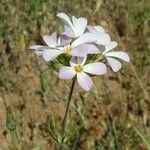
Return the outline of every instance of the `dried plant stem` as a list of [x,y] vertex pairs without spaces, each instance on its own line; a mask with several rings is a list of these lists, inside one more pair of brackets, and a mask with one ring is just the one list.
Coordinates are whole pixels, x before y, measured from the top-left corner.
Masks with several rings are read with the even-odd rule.
[[2,99],[6,110],[7,106],[7,105],[4,94],[2,87],[1,87],[0,91],[1,89],[1,93]]
[[65,129],[66,127],[67,117],[68,113],[71,100],[74,88],[75,83],[75,79],[73,79],[72,82],[70,93],[68,99],[66,108],[64,117],[62,122],[61,135],[61,139],[62,137],[61,141],[60,150],[64,149],[63,148],[64,140]]

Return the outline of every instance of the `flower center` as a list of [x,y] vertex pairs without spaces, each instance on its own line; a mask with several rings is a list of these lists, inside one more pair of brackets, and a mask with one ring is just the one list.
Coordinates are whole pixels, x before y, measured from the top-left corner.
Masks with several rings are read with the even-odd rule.
[[65,47],[65,53],[68,55],[70,55],[71,49],[71,47],[67,47],[66,49]]
[[83,70],[82,66],[80,65],[76,65],[74,68],[75,71],[78,72],[82,72]]

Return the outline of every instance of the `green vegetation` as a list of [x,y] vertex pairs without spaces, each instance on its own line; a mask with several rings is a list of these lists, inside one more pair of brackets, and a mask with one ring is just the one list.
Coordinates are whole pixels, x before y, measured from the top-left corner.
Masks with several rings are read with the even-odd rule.
[[[12,147],[11,142],[11,138],[5,124],[6,120],[6,112],[3,100],[12,108],[16,123],[15,126],[15,141],[18,150],[53,150],[57,149],[56,141],[52,140],[50,133],[58,136],[58,128],[53,126],[59,121],[62,120],[71,82],[67,81],[59,80],[54,72],[50,63],[46,64],[42,58],[36,56],[29,50],[29,46],[37,43],[39,44],[43,42],[41,36],[45,34],[49,34],[54,31],[62,32],[63,26],[59,24],[55,14],[62,11],[72,15],[88,18],[90,24],[98,24],[104,27],[111,34],[112,40],[118,41],[119,45],[119,49],[128,52],[131,58],[131,65],[124,64],[122,71],[116,74],[112,73],[110,69],[108,76],[102,77],[98,77],[94,78],[95,85],[90,93],[85,93],[76,84],[71,105],[70,113],[68,117],[68,136],[73,137],[65,149],[94,150],[146,150],[149,146],[149,141],[147,137],[150,137],[150,99],[149,95],[150,91],[150,44],[150,32],[149,28],[150,20],[150,2],[147,0],[25,0],[0,0],[0,92],[0,125],[1,129],[0,134],[0,149],[8,150]],[[47,129],[48,116],[51,116],[54,120],[48,125],[54,128],[55,132]],[[74,134],[74,130],[79,130],[78,136]],[[74,124],[79,125],[78,129],[74,129]],[[74,121],[70,123],[69,118]]]

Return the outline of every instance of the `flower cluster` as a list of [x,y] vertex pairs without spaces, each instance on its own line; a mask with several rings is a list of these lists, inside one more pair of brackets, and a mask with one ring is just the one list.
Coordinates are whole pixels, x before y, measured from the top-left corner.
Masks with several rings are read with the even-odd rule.
[[47,46],[39,45],[34,45],[30,47],[36,54],[42,56],[46,62],[52,61],[53,67],[59,71],[59,78],[64,79],[70,80],[76,77],[78,83],[84,90],[89,91],[93,84],[91,77],[93,75],[103,75],[107,73],[107,66],[109,65],[115,73],[121,69],[122,65],[119,59],[129,63],[130,59],[129,56],[125,52],[117,51],[111,51],[117,46],[117,42],[111,41],[110,37],[101,26],[93,26],[87,25],[87,19],[83,18],[76,18],[74,15],[70,20],[69,16],[62,12],[61,12],[56,15],[64,24],[64,32],[58,37],[55,32],[50,35],[43,35],[43,39]]

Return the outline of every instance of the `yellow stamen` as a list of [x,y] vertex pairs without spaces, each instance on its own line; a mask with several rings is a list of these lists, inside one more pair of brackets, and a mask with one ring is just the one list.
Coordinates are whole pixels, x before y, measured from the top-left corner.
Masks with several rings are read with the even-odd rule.
[[66,48],[65,49],[65,53],[68,55],[70,55],[71,49],[72,48],[68,47]]
[[83,70],[82,66],[80,65],[76,65],[74,68],[75,71],[78,72],[82,72]]

